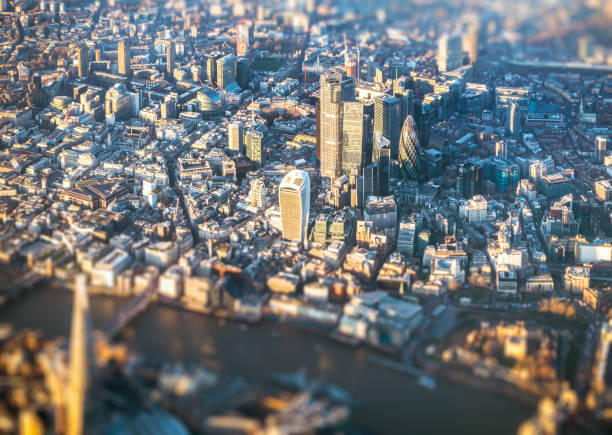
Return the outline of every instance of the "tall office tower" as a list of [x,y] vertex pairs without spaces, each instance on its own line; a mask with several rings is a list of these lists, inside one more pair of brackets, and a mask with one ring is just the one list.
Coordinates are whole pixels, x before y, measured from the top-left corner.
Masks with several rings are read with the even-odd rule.
[[246,90],[248,87],[250,76],[250,71],[248,63],[248,59],[243,57],[236,60],[236,81],[238,85],[241,89]]
[[608,138],[605,136],[597,136],[596,139],[596,148],[595,152],[596,160],[599,163],[603,163],[605,157],[607,152],[607,146]]
[[498,140],[495,145],[495,155],[498,157],[507,158],[507,142],[503,140]]
[[375,132],[374,135],[374,148],[376,149],[377,159],[377,179],[378,193],[383,196],[388,195],[389,193],[390,166],[391,156],[390,144],[389,140],[380,134]]
[[241,21],[237,27],[236,34],[236,55],[239,57],[247,56],[250,44],[250,27],[247,22]]
[[282,235],[285,240],[304,242],[306,240],[308,227],[310,204],[310,180],[307,172],[300,170],[293,170],[285,175],[279,187],[279,200],[281,215]]
[[344,58],[344,69],[348,77],[353,77],[351,78],[357,79],[357,68],[358,68],[356,56],[351,53],[346,52]]
[[403,125],[407,116],[410,115],[414,115],[415,102],[414,101],[414,93],[412,89],[406,89],[404,86],[406,80],[398,79],[393,81],[393,96],[400,100],[401,113],[400,122]]
[[[390,144],[391,155],[394,159],[398,157],[398,146],[401,127],[401,108],[400,99],[386,95],[382,95],[375,98],[374,107],[374,135],[378,134],[377,133],[389,140]],[[374,146],[372,158],[374,162],[378,159],[377,148]],[[374,143],[376,141],[374,136]]]
[[85,274],[79,274],[77,278],[74,296],[69,352],[69,382],[67,390],[66,418],[67,424],[67,435],[80,435],[84,433],[84,420],[87,392],[90,385],[91,369],[93,361],[93,351],[90,319],[89,318],[89,303],[86,285],[86,278]]
[[413,214],[402,219],[399,225],[397,243],[397,250],[403,255],[411,257],[414,255],[414,247],[416,234],[420,231],[420,220]]
[[242,151],[243,149],[243,134],[242,123],[238,121],[234,121],[228,124],[228,148],[237,152]]
[[87,76],[88,72],[88,47],[84,44],[80,44],[78,48],[78,76],[82,78]]
[[460,35],[454,34],[450,35],[445,34],[438,39],[438,53],[437,58],[438,70],[441,72],[445,72],[453,70],[462,65],[462,43]]
[[262,148],[263,140],[263,133],[257,130],[250,129],[245,133],[244,138],[246,151],[246,155],[257,167],[261,166],[263,159],[263,152]]
[[462,47],[463,51],[468,53],[470,65],[476,65],[478,58],[478,45],[479,27],[477,23],[474,23],[469,26],[467,30],[464,34],[462,38]]
[[315,110],[316,124],[316,147],[315,152],[317,160],[320,162],[321,158],[321,109],[320,98],[316,102]]
[[518,106],[515,102],[510,102],[507,107],[506,122],[506,127],[507,133],[511,136],[515,138],[520,134],[521,128],[521,124],[520,111]]
[[320,147],[321,177],[336,177],[342,168],[342,129],[343,101],[353,101],[355,98],[355,85],[353,79],[349,78],[347,79],[343,73],[336,71],[321,75],[320,82],[320,128],[319,133]]
[[217,62],[218,56],[213,54],[211,55],[207,55],[206,60],[208,81],[210,86],[214,88],[217,86]]
[[176,48],[174,40],[166,41],[166,71],[169,78],[172,80],[173,76],[176,63]]
[[401,131],[401,135],[399,143],[399,161],[403,176],[405,179],[416,180],[420,180],[423,167],[421,159],[421,151],[415,122],[413,116],[409,114],[404,123]]
[[348,173],[352,169],[360,170],[364,161],[363,158],[365,150],[366,132],[366,123],[367,117],[364,113],[364,105],[360,102],[345,102],[343,110],[342,139],[342,169]]
[[378,176],[378,163],[372,163],[364,167],[362,178],[361,192],[358,187],[358,202],[360,207],[366,206],[365,205],[369,196],[375,196],[379,195]]
[[128,40],[123,39],[118,42],[118,73],[125,76],[131,76],[131,51]]
[[216,60],[217,82],[217,86],[225,89],[231,84],[236,81],[236,57],[233,55],[228,55]]
[[475,181],[476,173],[474,165],[471,163],[467,162],[459,165],[458,169],[458,173],[456,181],[456,194],[464,198],[469,199],[474,195],[475,189]]

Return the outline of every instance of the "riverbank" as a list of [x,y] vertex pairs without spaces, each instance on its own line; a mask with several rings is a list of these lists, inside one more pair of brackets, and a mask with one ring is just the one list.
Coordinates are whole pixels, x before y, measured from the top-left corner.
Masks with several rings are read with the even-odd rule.
[[[271,383],[274,372],[290,373],[305,368],[310,376],[328,380],[347,391],[362,404],[354,414],[352,423],[372,433],[398,434],[415,433],[515,434],[519,424],[533,414],[535,408],[520,401],[439,379],[434,391],[421,387],[414,378],[370,363],[367,356],[377,352],[363,346],[352,347],[336,343],[324,332],[293,324],[266,320],[246,328],[240,326],[242,322],[223,321],[207,316],[154,303],[131,323],[129,330],[123,331],[119,338],[131,349],[141,354],[170,361],[193,362],[217,368],[228,374],[237,374],[264,384]],[[0,317],[19,329],[28,328],[39,329],[49,338],[69,335],[72,294],[65,290],[42,288],[27,293],[0,310]],[[106,324],[126,300],[100,295],[91,295],[92,324],[95,330]],[[440,410],[444,410],[445,419],[439,418]]]

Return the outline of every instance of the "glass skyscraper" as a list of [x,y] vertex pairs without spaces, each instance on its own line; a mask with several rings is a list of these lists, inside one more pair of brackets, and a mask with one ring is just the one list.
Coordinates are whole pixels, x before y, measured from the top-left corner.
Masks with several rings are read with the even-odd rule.
[[[401,124],[401,103],[398,98],[389,96],[379,96],[375,98],[374,109],[374,135],[379,134],[388,139],[390,143],[391,157],[397,158],[398,154],[398,146]],[[378,156],[376,146],[374,146],[372,160],[377,162]]]
[[412,115],[408,115],[402,128],[399,144],[399,160],[404,178],[415,180],[419,180],[422,169],[422,165],[420,153],[420,145],[414,119]]

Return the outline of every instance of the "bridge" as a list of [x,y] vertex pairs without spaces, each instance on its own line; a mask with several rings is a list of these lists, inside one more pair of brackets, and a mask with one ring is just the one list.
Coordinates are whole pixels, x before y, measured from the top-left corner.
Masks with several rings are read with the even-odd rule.
[[151,284],[144,292],[133,297],[124,305],[121,308],[102,330],[107,339],[111,340],[139,314],[145,310],[154,299],[157,294],[157,282],[152,282]]

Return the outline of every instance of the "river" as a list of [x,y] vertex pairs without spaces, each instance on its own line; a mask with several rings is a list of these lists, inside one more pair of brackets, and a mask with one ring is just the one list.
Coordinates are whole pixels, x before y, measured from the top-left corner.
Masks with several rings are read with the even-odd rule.
[[[510,398],[438,379],[435,391],[422,388],[413,378],[370,365],[367,361],[368,349],[349,347],[289,325],[267,322],[245,329],[232,322],[221,325],[217,319],[169,307],[152,305],[146,312],[137,317],[120,337],[132,350],[147,355],[169,359],[203,363],[229,374],[236,374],[264,383],[269,382],[274,371],[291,372],[306,366],[309,375],[324,378],[349,391],[362,404],[354,411],[353,422],[370,433],[401,434],[514,434],[519,424],[534,412],[534,407]],[[0,322],[10,322],[18,329],[27,328],[39,329],[49,338],[67,335],[69,331],[72,295],[66,290],[32,290],[0,309]],[[91,297],[92,319],[94,328],[102,327],[125,300],[99,295]]]

